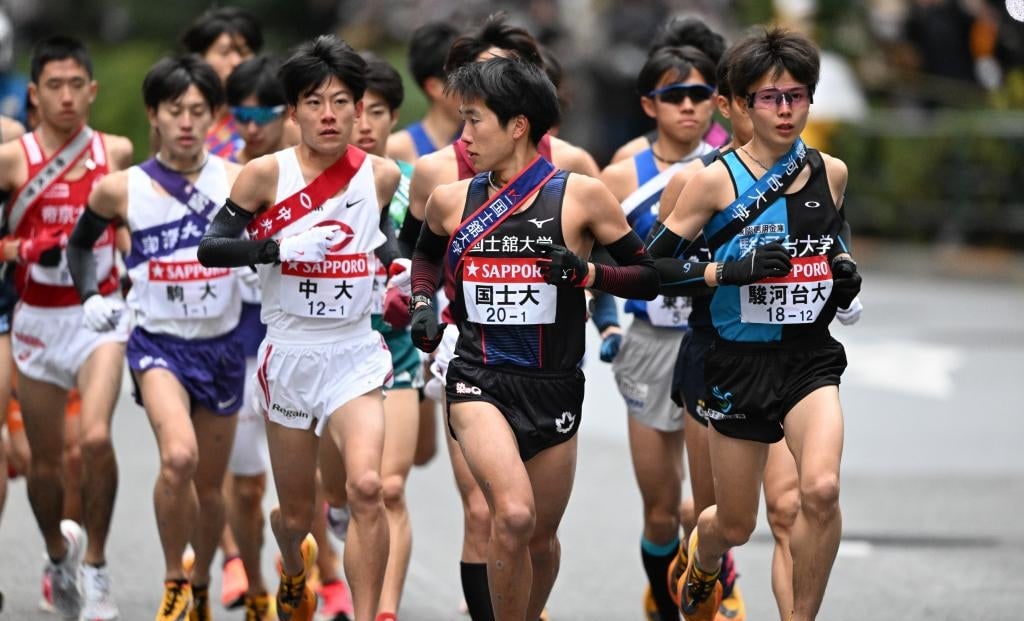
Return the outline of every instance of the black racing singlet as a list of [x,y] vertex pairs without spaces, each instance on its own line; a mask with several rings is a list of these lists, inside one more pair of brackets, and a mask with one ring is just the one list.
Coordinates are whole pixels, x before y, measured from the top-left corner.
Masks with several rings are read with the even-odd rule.
[[[837,252],[841,220],[833,200],[822,158],[818,150],[808,149],[807,162],[811,169],[810,177],[804,187],[775,201],[733,237],[710,249],[715,262],[738,260],[752,248],[776,241],[781,242],[791,255],[794,266],[786,277],[765,279],[750,286],[719,286],[711,298],[711,312],[714,326],[721,338],[731,341],[768,343],[817,340],[825,336],[836,312],[836,303],[831,298],[831,278],[830,257]],[[752,186],[757,179],[733,151],[722,156],[737,192]]]
[[[474,364],[491,366],[512,365],[523,371],[566,372],[577,368],[584,354],[586,313],[583,288],[552,287],[544,282],[536,265],[538,244],[565,244],[561,226],[562,206],[568,171],[558,171],[538,193],[534,203],[525,210],[510,216],[467,253],[456,276],[455,293],[451,308],[460,330],[455,354]],[[462,219],[473,213],[489,199],[487,173],[479,173],[470,183]]]

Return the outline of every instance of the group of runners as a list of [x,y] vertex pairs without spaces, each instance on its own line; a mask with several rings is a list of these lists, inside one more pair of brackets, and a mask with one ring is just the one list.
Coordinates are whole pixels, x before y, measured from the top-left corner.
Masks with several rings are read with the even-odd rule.
[[[34,46],[28,95],[39,122],[28,134],[5,121],[0,152],[0,189],[6,190],[0,400],[16,386],[20,431],[9,421],[10,462],[25,475],[30,503],[45,544],[44,600],[66,619],[119,618],[105,550],[119,477],[111,427],[126,358],[136,401],[147,413],[160,452],[153,501],[164,562],[162,601],[154,601],[157,621],[212,619],[211,569],[219,547],[223,561],[221,602],[254,620],[397,619],[413,544],[404,488],[411,468],[434,457],[435,400],[465,515],[459,575],[471,619],[541,619],[560,566],[558,528],[571,496],[584,394],[585,328],[591,316],[627,411],[630,452],[644,507],[639,554],[649,585],[641,600],[645,619],[744,619],[745,611],[730,550],[750,538],[763,486],[776,547],[771,578],[782,621],[815,619],[840,538],[839,471],[844,426],[837,389],[847,360],[828,325],[858,320],[860,283],[843,208],[846,165],[800,141],[818,80],[818,51],[805,36],[772,27],[753,30],[731,46],[697,19],[672,20],[657,36],[637,77],[638,104],[657,128],[623,146],[603,171],[586,151],[558,138],[560,71],[530,33],[497,14],[464,34],[445,22],[420,26],[410,39],[410,71],[430,104],[423,120],[395,133],[404,88],[396,68],[329,35],[300,44],[285,61],[263,54],[259,22],[243,10],[222,7],[201,15],[180,38],[184,53],[157,61],[142,80],[143,108],[151,128],[150,156],[138,165],[129,140],[87,126],[97,87],[86,47],[72,37],[52,36]],[[260,571],[268,468],[279,500],[268,516],[280,558],[276,595]],[[344,541],[343,583],[328,530]],[[634,318],[621,330],[615,297]],[[692,493],[683,501],[684,445]],[[716,108],[731,126],[731,134],[711,119]],[[80,395],[80,407],[67,409],[70,392]]]

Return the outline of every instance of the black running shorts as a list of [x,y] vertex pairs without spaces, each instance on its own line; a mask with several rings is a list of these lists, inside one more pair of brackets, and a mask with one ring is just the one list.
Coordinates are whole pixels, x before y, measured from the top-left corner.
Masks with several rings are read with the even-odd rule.
[[446,376],[446,401],[449,408],[454,403],[481,401],[494,405],[506,419],[516,438],[521,459],[524,463],[540,452],[570,439],[577,433],[581,420],[585,381],[583,372],[578,369],[559,375],[518,372],[509,366],[489,367],[472,364],[460,357],[455,357],[449,364]]
[[783,438],[783,421],[788,412],[807,395],[822,386],[838,385],[847,364],[845,350],[839,342],[826,335],[820,342],[793,347],[772,343],[749,344],[715,340],[705,359],[704,375],[706,386],[700,409],[716,431],[730,437],[773,444]]
[[702,425],[707,426],[707,421],[699,412],[697,404],[705,392],[704,373],[705,357],[714,339],[714,330],[702,329],[692,329],[686,333],[681,345],[674,369],[671,396],[672,400],[679,406],[684,408],[691,418]]

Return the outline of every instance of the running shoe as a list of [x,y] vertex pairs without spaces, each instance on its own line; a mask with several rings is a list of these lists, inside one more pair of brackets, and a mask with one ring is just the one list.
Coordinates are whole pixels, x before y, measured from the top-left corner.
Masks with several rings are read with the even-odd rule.
[[746,617],[744,600],[736,582],[738,577],[732,553],[728,551],[722,558],[719,580],[723,588],[723,598],[715,621],[744,621]]
[[83,621],[110,621],[119,618],[119,611],[112,594],[110,573],[106,566],[96,567],[83,563],[82,572],[85,598],[83,616]]
[[61,520],[60,529],[68,548],[63,559],[58,564],[48,560],[44,571],[48,576],[54,606],[57,612],[67,618],[78,619],[82,612],[84,597],[82,578],[82,558],[86,545],[87,538],[85,533],[77,523],[71,520]]
[[351,515],[348,505],[341,507],[332,507],[325,502],[325,512],[328,529],[339,541],[344,542],[346,538]]
[[324,621],[349,621],[355,613],[350,593],[345,582],[339,578],[322,584],[318,592],[320,600],[319,618]]
[[221,601],[223,606],[228,609],[234,609],[243,605],[246,592],[248,591],[248,581],[244,566],[240,557],[236,556],[225,561],[222,572],[221,593]]
[[643,599],[644,618],[647,621],[661,621],[657,606],[654,600],[651,587],[648,585],[646,588]]
[[244,596],[245,621],[268,621],[272,618],[270,608],[271,600],[267,592],[253,596]]
[[676,606],[680,605],[678,594],[677,587],[688,563],[686,547],[688,543],[684,540],[680,542],[677,554],[670,563],[668,574],[667,574],[669,594]]
[[192,605],[189,611],[188,621],[212,621],[212,614],[210,609],[209,592],[209,585],[201,586],[203,587],[192,585]]
[[190,584],[186,581],[166,581],[164,585],[164,596],[158,612],[154,621],[187,621],[192,601],[192,592]]
[[56,613],[56,608],[54,607],[52,590],[51,577],[49,570],[48,557],[44,551],[43,556],[45,563],[41,578],[41,594],[38,606],[39,610],[50,613]]
[[717,580],[720,572],[716,571],[712,574],[705,574],[698,569],[695,564],[698,540],[698,532],[695,528],[691,534],[688,549],[688,560],[685,571],[676,586],[681,611],[685,621],[714,621],[722,598],[722,584]]
[[317,553],[317,543],[311,534],[307,534],[300,547],[304,566],[302,574],[290,577],[281,572],[279,585],[276,597],[276,607],[279,621],[313,621],[317,606],[317,596],[310,586],[306,582],[306,576],[311,573],[316,561]]

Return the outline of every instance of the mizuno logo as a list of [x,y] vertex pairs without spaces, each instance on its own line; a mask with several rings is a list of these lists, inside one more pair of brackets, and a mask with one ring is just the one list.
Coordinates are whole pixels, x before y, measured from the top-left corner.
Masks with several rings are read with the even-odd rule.
[[542,228],[543,224],[551,221],[555,218],[551,217],[553,218],[549,218],[541,220],[534,218],[527,221],[537,226],[538,229]]
[[347,201],[345,206],[347,207],[345,208],[350,208],[364,201],[364,200],[365,199],[361,198],[360,199],[353,201]]

